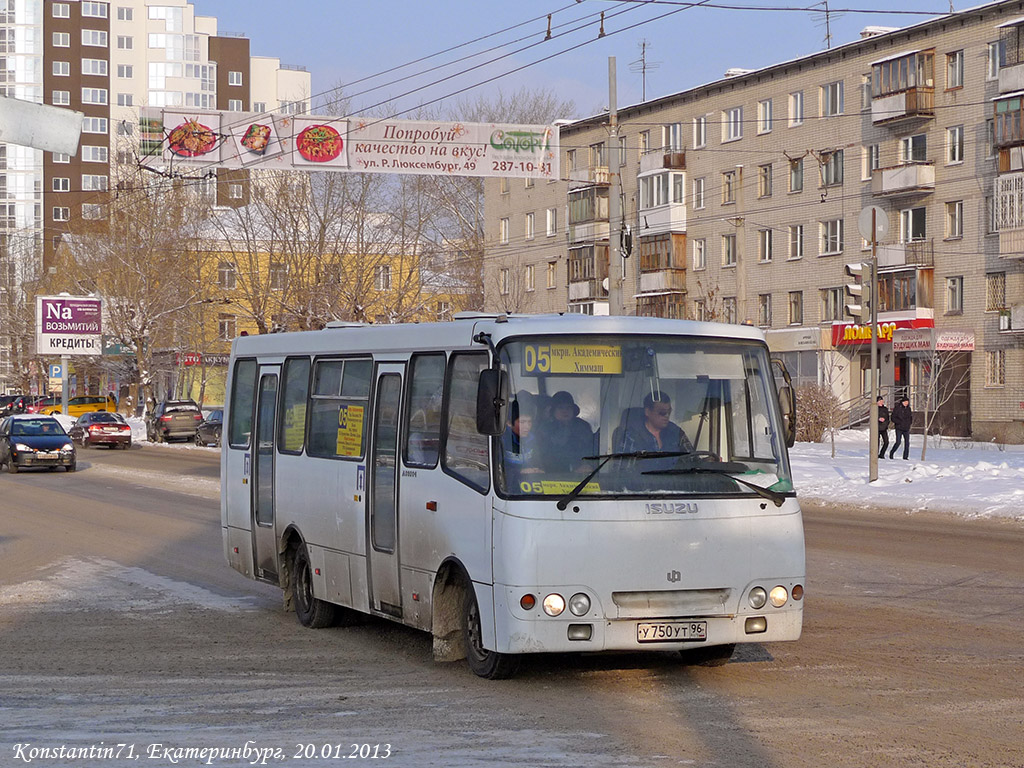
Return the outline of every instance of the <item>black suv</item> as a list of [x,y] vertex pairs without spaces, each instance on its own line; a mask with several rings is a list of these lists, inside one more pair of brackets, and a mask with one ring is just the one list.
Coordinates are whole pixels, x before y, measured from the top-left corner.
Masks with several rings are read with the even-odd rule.
[[156,409],[146,414],[147,439],[153,442],[164,442],[173,439],[194,439],[197,425],[202,421],[202,414],[198,405],[193,400],[166,400],[157,405]]

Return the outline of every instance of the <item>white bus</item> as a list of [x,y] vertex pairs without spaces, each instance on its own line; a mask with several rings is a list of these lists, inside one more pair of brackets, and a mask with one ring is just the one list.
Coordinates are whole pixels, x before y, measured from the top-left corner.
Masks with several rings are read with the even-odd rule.
[[435,660],[467,659],[475,674],[493,679],[513,675],[523,655],[542,652],[679,651],[693,663],[725,664],[737,644],[796,640],[801,634],[805,571],[803,528],[787,456],[795,418],[789,387],[778,389],[763,334],[752,327],[630,317],[476,315],[446,323],[368,326],[337,323],[319,331],[241,337],[232,346],[221,465],[223,542],[228,563],[248,577],[279,585],[303,626],[324,627],[361,611],[431,632]]

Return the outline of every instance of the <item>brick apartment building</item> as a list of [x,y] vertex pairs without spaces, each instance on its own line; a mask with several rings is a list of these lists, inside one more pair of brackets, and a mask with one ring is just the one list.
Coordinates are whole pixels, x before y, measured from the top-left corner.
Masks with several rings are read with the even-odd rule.
[[[872,251],[857,229],[862,209],[875,205],[887,212],[890,233],[878,245],[879,382],[888,399],[908,391],[919,409],[937,348],[947,389],[936,428],[985,440],[1024,442],[1024,63],[1024,1],[1005,0],[900,29],[868,27],[856,42],[754,71],[732,70],[721,80],[618,110],[618,132],[610,139],[607,113],[566,124],[561,127],[562,179],[551,182],[489,179],[486,184],[485,304],[491,311],[608,313],[612,233],[630,227],[633,253],[622,262],[620,290],[625,313],[751,323],[764,328],[771,347],[801,383],[827,383],[845,401],[870,393],[869,330],[845,314],[845,265],[869,259]],[[614,173],[620,181],[623,219],[609,222],[609,194]]]

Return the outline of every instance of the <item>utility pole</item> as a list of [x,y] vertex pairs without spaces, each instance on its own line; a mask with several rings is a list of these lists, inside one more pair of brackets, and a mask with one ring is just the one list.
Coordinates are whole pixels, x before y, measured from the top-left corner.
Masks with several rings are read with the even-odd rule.
[[871,210],[871,282],[869,306],[870,310],[871,346],[871,382],[872,386],[871,423],[869,440],[871,448],[869,459],[869,483],[878,480],[878,442],[879,422],[878,399],[880,392],[879,384],[877,306],[878,287],[877,274],[877,209],[873,206]]
[[620,254],[620,243],[621,209],[619,168],[617,160],[618,152],[616,74],[616,57],[609,57],[609,126],[608,130],[609,140],[606,154],[610,184],[609,215],[609,254],[608,287],[609,315],[623,315],[622,286],[622,260]]

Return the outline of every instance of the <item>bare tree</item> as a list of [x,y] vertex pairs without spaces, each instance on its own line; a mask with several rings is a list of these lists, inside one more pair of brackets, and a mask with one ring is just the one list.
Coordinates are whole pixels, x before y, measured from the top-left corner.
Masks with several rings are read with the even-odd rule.
[[965,353],[957,351],[934,351],[923,371],[923,384],[918,389],[918,400],[923,399],[923,429],[921,461],[925,461],[929,434],[933,427],[941,409],[957,395],[962,395],[965,388],[969,387],[970,379],[970,369],[969,358]]

